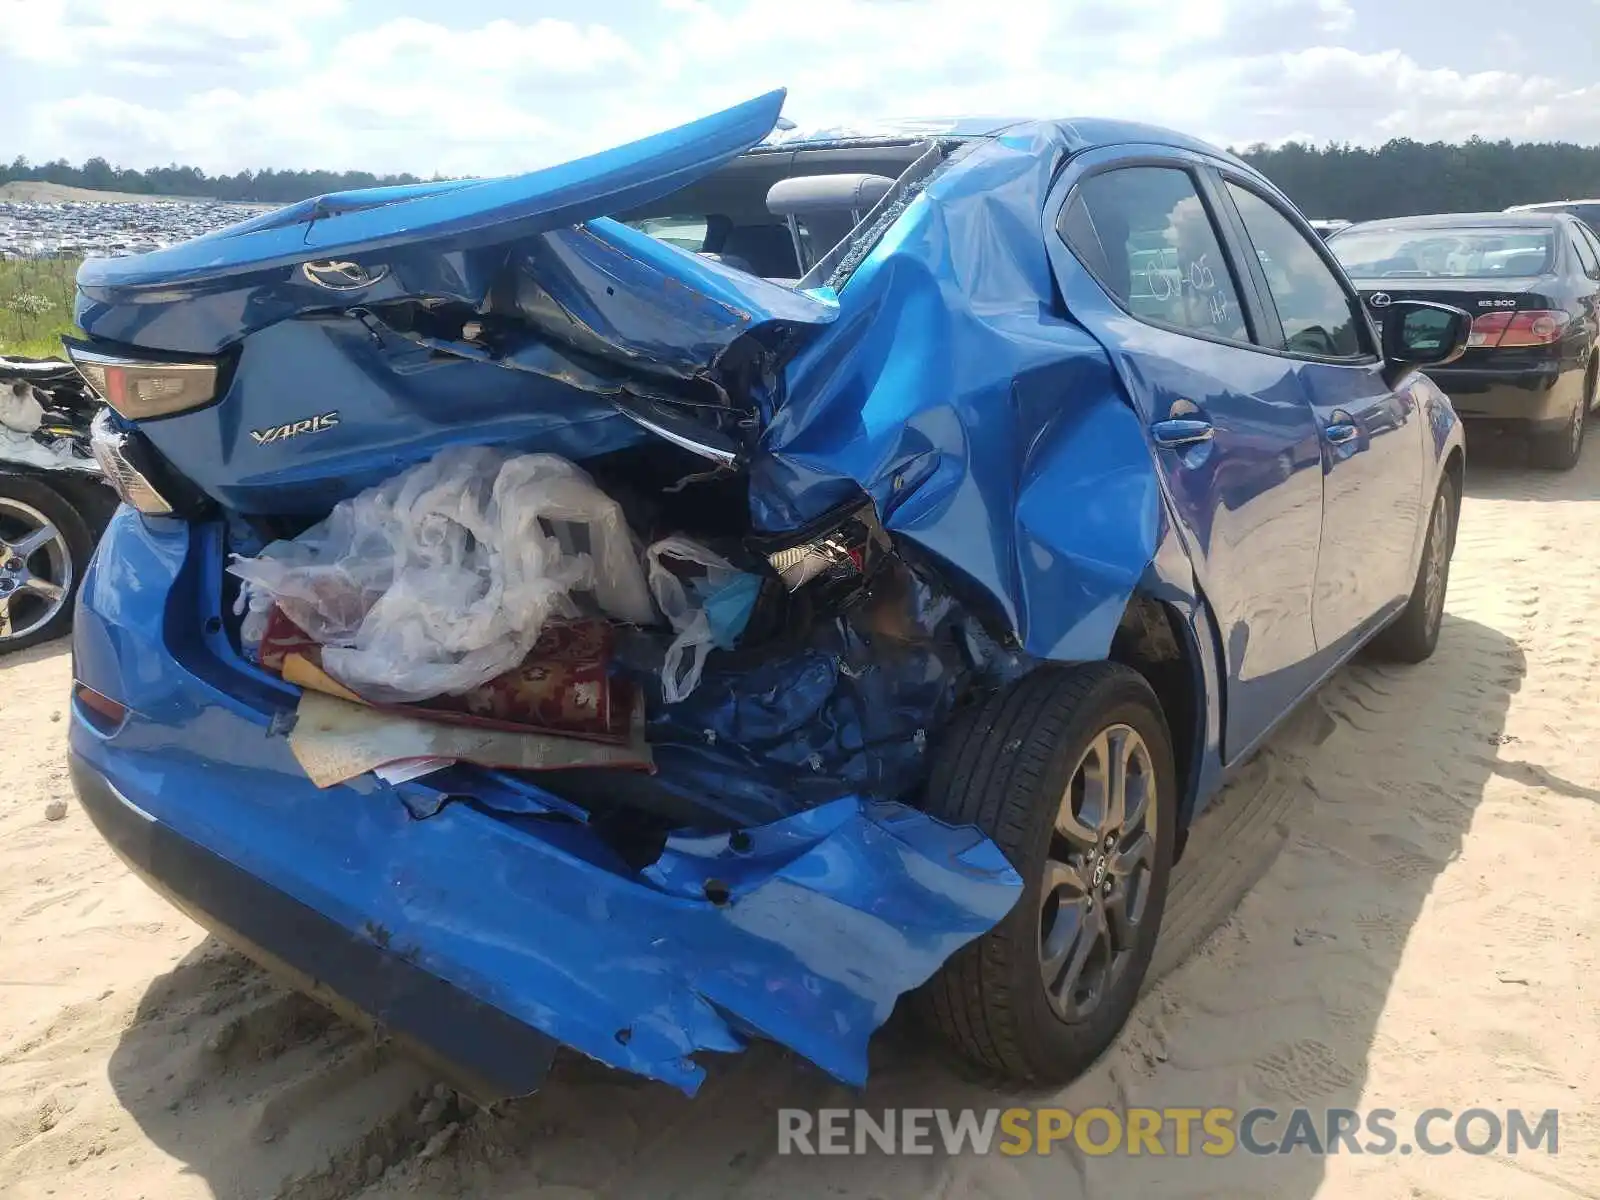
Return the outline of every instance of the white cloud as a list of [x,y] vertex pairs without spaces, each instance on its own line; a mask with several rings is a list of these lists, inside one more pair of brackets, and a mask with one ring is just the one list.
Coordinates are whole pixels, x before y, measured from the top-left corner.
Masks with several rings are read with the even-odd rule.
[[1322,137],[1335,137],[1341,123],[1360,132],[1343,140],[1374,141],[1397,137],[1455,142],[1477,135],[1492,139],[1600,141],[1600,86],[1577,87],[1554,76],[1494,70],[1465,73],[1445,67],[1426,67],[1398,49],[1363,55],[1343,48],[1323,46],[1239,64],[1231,84],[1253,128],[1242,140],[1270,140],[1274,129],[1312,115]]
[[139,75],[169,74],[186,69],[204,70],[238,68],[291,69],[309,62],[313,48],[302,28],[340,13],[342,0],[275,0],[271,5],[254,0],[0,0],[0,39],[11,54],[55,67],[120,70]]
[[[459,14],[429,9],[426,20],[385,6],[383,19],[364,23],[372,8],[328,0],[0,0],[0,97],[18,128],[0,139],[0,153],[78,159],[97,153],[129,166],[180,160],[214,171],[271,165],[481,173],[527,169],[660,129],[778,86],[790,87],[788,115],[809,126],[882,116],[970,112],[1067,116],[1101,114],[1157,121],[1224,142],[1281,141],[1292,135],[1370,143],[1394,136],[1458,138],[1473,134],[1600,140],[1600,89],[1568,80],[1547,65],[1541,74],[1520,73],[1508,47],[1497,70],[1463,70],[1448,59],[1442,37],[1408,53],[1369,41],[1391,8],[1380,0],[1011,0],[983,5],[961,0],[616,0],[587,14],[574,0],[566,17],[496,15],[506,0],[484,0]],[[1501,32],[1470,21],[1477,52],[1499,32],[1516,37],[1515,13]]]

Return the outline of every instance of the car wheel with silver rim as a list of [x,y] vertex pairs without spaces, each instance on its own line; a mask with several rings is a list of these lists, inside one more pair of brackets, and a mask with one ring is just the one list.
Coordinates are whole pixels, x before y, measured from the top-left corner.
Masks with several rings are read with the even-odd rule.
[[0,475],[0,654],[11,653],[64,635],[70,627],[73,601],[93,545],[89,527],[72,503],[56,489],[33,477]]
[[915,996],[925,1020],[974,1063],[1012,1079],[1061,1084],[1081,1073],[1107,1048],[1127,1019],[1149,966],[1164,906],[1175,837],[1177,781],[1170,735],[1161,705],[1144,676],[1118,663],[1042,667],[953,724],[934,759],[926,800],[930,813],[952,823],[974,824],[994,839],[1024,880],[1023,897],[994,930],[957,953]]
[[1108,726],[1091,742],[1076,767],[1056,819],[1041,892],[1040,933],[1041,976],[1053,1008],[1063,1020],[1079,1020],[1090,1014],[1113,990],[1136,948],[1138,927],[1144,917],[1154,859],[1156,815],[1151,800],[1156,777],[1149,749],[1138,731],[1125,723]]
[[1372,649],[1378,656],[1401,662],[1420,662],[1430,657],[1438,644],[1460,509],[1460,485],[1457,476],[1447,471],[1438,488],[1430,515],[1414,587],[1405,607],[1391,624],[1374,639]]

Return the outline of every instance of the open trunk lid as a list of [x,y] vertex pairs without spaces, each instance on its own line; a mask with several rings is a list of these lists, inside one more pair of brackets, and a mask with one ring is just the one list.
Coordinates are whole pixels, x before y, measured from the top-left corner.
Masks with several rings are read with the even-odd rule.
[[321,196],[155,254],[86,262],[79,272],[78,322],[91,339],[69,349],[102,392],[114,381],[105,371],[124,359],[149,378],[141,386],[178,393],[209,369],[214,390],[157,408],[112,403],[184,477],[226,508],[254,513],[311,513],[463,438],[582,458],[630,445],[648,431],[725,468],[740,465],[777,400],[765,392],[780,362],[838,314],[835,299],[749,274],[608,217],[672,195],[763,141],[777,122],[785,92],[779,90],[673,130],[560,166],[505,179],[424,184]]
[[628,209],[672,191],[760,143],[776,125],[786,93],[780,89],[694,122],[580,159],[520,175],[494,179],[449,181],[336,193],[306,200],[171,248],[137,256],[88,260],[78,275],[80,289],[103,303],[137,299],[136,293],[220,281],[232,276],[332,257],[353,258],[425,243],[437,251],[543,232]]
[[[517,176],[353,191],[314,198],[163,251],[123,258],[89,260],[78,271],[78,324],[92,339],[124,347],[208,357],[227,353],[252,334],[297,317],[349,312],[370,323],[374,312],[411,300],[501,318],[588,357],[582,364],[540,365],[535,372],[559,375],[586,391],[619,390],[610,370],[679,379],[705,374],[734,340],[767,325],[821,326],[836,315],[831,301],[748,274],[606,218],[673,193],[760,143],[775,126],[785,93],[781,89],[690,124],[572,162]],[[465,354],[528,369],[526,345],[467,347]]]

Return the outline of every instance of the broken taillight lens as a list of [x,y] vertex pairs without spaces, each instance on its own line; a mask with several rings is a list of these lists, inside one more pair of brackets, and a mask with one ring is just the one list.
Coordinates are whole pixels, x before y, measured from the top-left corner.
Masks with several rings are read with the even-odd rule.
[[109,413],[103,410],[97,413],[91,424],[90,448],[105,478],[121,500],[140,512],[150,516],[168,516],[175,512],[174,506],[155,485],[137,462],[137,451],[132,447],[135,435],[116,427]]
[[826,593],[840,603],[848,603],[873,574],[877,562],[889,550],[889,541],[870,502],[842,516],[833,515],[779,544],[768,542],[762,548],[768,562],[791,594],[805,588]]
[[829,538],[769,554],[769,561],[791,592],[821,575],[828,574],[860,575],[865,565],[864,549],[850,545],[840,536],[830,536]]

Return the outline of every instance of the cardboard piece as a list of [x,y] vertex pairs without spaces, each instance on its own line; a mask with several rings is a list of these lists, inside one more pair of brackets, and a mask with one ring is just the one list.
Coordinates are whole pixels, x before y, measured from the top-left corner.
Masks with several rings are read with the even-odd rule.
[[490,729],[404,716],[308,689],[300,697],[296,722],[288,740],[296,759],[318,788],[328,788],[387,764],[420,759],[450,759],[488,767],[533,771],[595,767],[650,771],[655,768],[649,745],[643,740],[643,706],[636,707],[631,744],[620,746],[541,732]]

